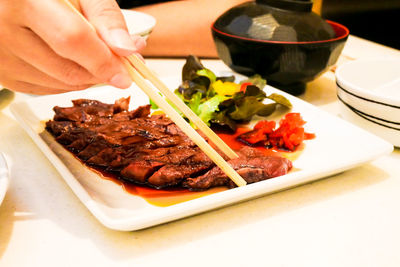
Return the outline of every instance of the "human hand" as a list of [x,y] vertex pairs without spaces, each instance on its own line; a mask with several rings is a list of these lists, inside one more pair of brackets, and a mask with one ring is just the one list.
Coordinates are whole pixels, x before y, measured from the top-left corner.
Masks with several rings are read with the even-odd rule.
[[95,27],[95,31],[78,15],[62,1],[56,0],[1,0],[0,5],[0,84],[10,89],[27,93],[40,94],[51,94],[84,89],[94,84],[107,83],[120,88],[126,88],[130,86],[131,80],[118,56],[126,56],[139,50],[145,46],[144,40],[139,37],[133,38],[128,34],[124,20],[119,8],[114,0],[82,0],[78,2],[84,17]]

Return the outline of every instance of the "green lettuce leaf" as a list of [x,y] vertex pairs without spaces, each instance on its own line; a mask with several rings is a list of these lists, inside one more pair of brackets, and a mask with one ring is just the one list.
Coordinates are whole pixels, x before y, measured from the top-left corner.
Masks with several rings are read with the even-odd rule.
[[240,121],[249,121],[254,115],[267,116],[271,114],[275,111],[276,107],[276,103],[266,104],[265,104],[261,102],[254,96],[249,96],[241,99],[235,103],[235,106],[233,111],[228,114],[232,119]]
[[205,68],[197,57],[192,55],[189,55],[187,58],[185,63],[182,69],[182,81],[189,81],[199,76],[197,73],[197,71]]
[[159,108],[157,104],[151,99],[149,99],[149,102],[151,106],[151,109],[158,109]]
[[266,85],[267,81],[260,76],[261,75],[256,74],[246,79],[241,81],[240,84],[247,83],[251,83],[256,86],[262,90]]
[[258,87],[253,85],[249,85],[248,87],[247,85],[246,92],[244,94],[245,98],[247,96],[251,96],[256,97],[257,100],[261,101],[265,99],[266,98],[266,94],[263,90]]
[[234,82],[235,80],[235,76],[233,75],[229,76],[221,76],[216,78],[216,80],[221,80],[223,82]]
[[202,98],[202,93],[200,92],[198,92],[194,94],[193,93],[192,97],[187,104],[193,112],[197,115],[201,114],[200,113],[200,106]]
[[216,75],[210,70],[205,68],[200,70],[199,70],[195,73],[199,76],[207,77],[210,81],[210,83],[211,83],[215,82],[217,78]]
[[[278,94],[272,94],[268,96],[263,90],[266,84],[266,80],[259,75],[255,75],[247,79],[240,82],[240,84],[247,83],[252,83],[246,86],[245,92],[241,91],[237,92],[230,96],[222,95],[218,95],[212,85],[216,81],[220,80],[223,82],[234,82],[235,76],[217,77],[214,72],[204,67],[197,57],[192,55],[187,58],[182,70],[182,84],[174,91],[208,126],[211,123],[229,127],[230,129],[235,130],[238,122],[250,121],[253,115],[267,116],[274,112],[278,105],[282,105],[291,108],[291,103],[284,97]],[[271,100],[272,104],[264,104],[263,101],[267,98]],[[151,101],[152,106],[157,106]]]
[[219,104],[225,100],[227,99],[227,97],[219,95],[215,95],[215,96],[204,102],[200,105],[198,110],[199,110],[198,116],[208,125],[210,125],[210,120],[214,118],[214,113],[219,110]]
[[220,112],[215,112],[213,117],[211,120],[212,123],[225,127],[227,127],[233,131],[234,132],[236,131],[237,127],[237,126],[236,122],[227,115],[227,111],[229,110],[225,110]]
[[198,79],[195,81],[185,81],[179,86],[178,91],[183,97],[185,99],[190,100],[193,95],[198,92],[199,92],[203,95],[207,93],[207,89],[209,86],[209,82],[208,78],[204,77],[202,79]]
[[276,93],[273,93],[270,95],[266,97],[268,98],[279,104],[280,104],[290,109],[292,108],[292,104],[291,103],[288,99],[281,95]]

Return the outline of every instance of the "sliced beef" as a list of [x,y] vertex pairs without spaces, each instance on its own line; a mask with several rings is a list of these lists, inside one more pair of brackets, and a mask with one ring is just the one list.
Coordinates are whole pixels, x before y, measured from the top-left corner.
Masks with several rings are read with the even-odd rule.
[[64,145],[69,145],[72,143],[77,140],[84,141],[88,143],[97,135],[97,133],[93,131],[86,129],[78,128],[74,128],[67,131],[65,131],[61,134],[57,136],[56,140],[60,143]]
[[138,118],[144,117],[143,118],[150,116],[150,105],[144,105],[146,106],[141,106],[134,110],[130,112],[129,113],[131,119]]
[[100,136],[96,136],[95,139],[82,150],[76,155],[81,159],[81,160],[86,161],[99,153],[104,149],[112,147],[112,144],[109,143],[104,139]]
[[138,183],[144,184],[146,183],[148,178],[156,171],[160,168],[166,164],[164,163],[163,163],[155,161],[146,161],[136,160],[131,162],[128,166],[121,170],[121,176],[127,180]]
[[126,97],[128,98],[121,98],[115,101],[114,105],[112,105],[113,109],[113,113],[115,114],[125,112],[123,111],[128,111],[129,107],[130,99],[130,97]]
[[46,124],[46,129],[48,129],[54,136],[58,136],[65,132],[69,132],[75,127],[72,121],[47,121]]
[[[118,99],[114,104],[106,104],[96,100],[82,99],[73,100],[73,107],[54,107],[55,114],[53,120],[46,122],[46,129],[55,136],[56,140],[63,145],[85,163],[96,168],[115,174],[121,179],[135,183],[148,185],[157,188],[162,188],[172,186],[183,186],[193,190],[202,190],[216,186],[223,186],[234,187],[234,184],[171,120],[164,115],[158,115],[150,116],[150,105],[140,106],[135,110],[129,111],[129,98]],[[290,161],[285,158],[265,156],[256,149],[248,147],[238,151],[240,157],[228,162],[249,184],[285,174],[290,170],[292,166]],[[217,150],[227,161],[229,159]]]
[[[75,153],[79,153],[83,150],[90,144],[94,141],[96,140],[96,133],[89,131],[88,131],[83,134],[79,134],[74,136],[75,137],[73,141],[71,142],[67,145],[66,146],[69,150]],[[57,141],[61,143],[60,138],[56,138]],[[66,139],[67,138],[69,137],[64,135]]]
[[207,166],[201,165],[179,165],[169,164],[164,166],[152,174],[148,179],[148,184],[154,187],[158,188],[162,188],[166,186],[174,186],[179,184],[188,177],[197,175],[203,171],[207,169]]
[[122,100],[117,100],[115,104],[106,104],[96,100],[83,99],[79,99],[77,100],[73,100],[72,102],[75,108],[79,108],[83,110],[85,113],[97,116],[104,117],[109,117],[113,115],[115,106],[120,106],[119,102],[124,102],[123,98]]
[[[251,158],[241,157],[227,161],[247,183],[252,183],[283,175],[287,173],[292,167],[292,162],[285,158],[274,156],[259,156]],[[219,167],[215,166],[215,167],[202,176],[186,179],[184,186],[192,189],[203,190],[212,187],[225,185],[231,188],[235,186],[235,185],[223,171]]]
[[120,155],[116,149],[111,147],[107,147],[88,159],[86,162],[86,163],[94,166],[106,168],[109,167],[110,163],[111,162],[118,158]]

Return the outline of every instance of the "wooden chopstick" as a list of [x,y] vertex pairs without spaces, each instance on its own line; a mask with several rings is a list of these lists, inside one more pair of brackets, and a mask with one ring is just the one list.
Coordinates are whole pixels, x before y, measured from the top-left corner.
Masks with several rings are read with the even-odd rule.
[[[231,159],[237,158],[239,156],[216,134],[176,95],[159,79],[155,73],[148,68],[135,54],[134,54],[127,57],[130,63],[138,70],[140,74],[148,80],[163,94],[195,125],[208,137],[211,142],[215,145],[227,156]],[[68,6],[75,12],[95,31],[95,29],[92,24],[90,24],[82,14],[80,10],[79,2],[75,2],[74,1],[75,5],[68,0],[64,0],[67,6]]]
[[246,185],[246,181],[212,148],[186,121],[180,115],[166,100],[156,92],[130,63],[127,59],[124,58],[122,59],[129,74],[134,82],[147,94],[149,98],[153,100],[186,135],[209,157],[237,186],[242,186]]
[[149,69],[137,55],[133,54],[127,57],[130,62],[137,70],[140,74],[148,80],[168,99],[195,125],[208,137],[210,141],[214,144],[227,156],[231,159],[237,158],[238,156],[230,147],[195,114],[183,101],[162,82],[153,71]]
[[[148,69],[146,65],[135,55],[132,55],[127,58],[121,57],[122,62],[124,63],[125,67],[133,81],[147,94],[149,98],[153,100],[169,117],[214,163],[238,186],[243,186],[247,184],[247,182],[213,149],[210,144],[205,141],[179,114],[172,106],[149,85],[144,77],[149,81],[173,103],[216,145],[225,153],[228,157],[233,158],[238,157],[234,151],[232,150],[192,111],[171,91],[164,84],[152,71]],[[76,7],[67,0],[63,1],[75,12],[94,30],[95,29],[78,10]],[[141,73],[138,72],[139,69]]]

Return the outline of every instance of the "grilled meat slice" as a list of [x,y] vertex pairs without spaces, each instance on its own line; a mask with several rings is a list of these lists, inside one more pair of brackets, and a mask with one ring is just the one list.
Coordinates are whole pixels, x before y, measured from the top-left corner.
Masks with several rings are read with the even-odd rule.
[[[285,158],[274,156],[258,156],[253,158],[240,157],[236,159],[229,160],[228,162],[247,183],[252,183],[283,175],[287,173],[292,167],[292,162]],[[223,171],[218,167],[216,166],[203,175],[198,177],[185,179],[184,186],[194,190],[202,190],[217,186],[222,186],[235,187],[235,185]]]
[[[133,111],[129,111],[129,98],[118,99],[114,104],[105,104],[99,101],[84,99],[73,100],[73,107],[54,107],[55,115],[53,120],[46,122],[46,129],[55,136],[56,140],[63,145],[85,163],[96,168],[111,172],[124,180],[157,188],[161,188],[173,186],[183,186],[193,190],[202,190],[216,186],[222,186],[235,187],[234,183],[192,142],[171,120],[164,115],[156,115],[150,116],[150,105],[142,106]],[[265,156],[257,149],[246,147],[237,152],[241,157],[228,161],[232,166],[248,183],[252,183],[285,174],[292,168],[290,160],[278,157]],[[227,161],[227,157],[217,150]]]

